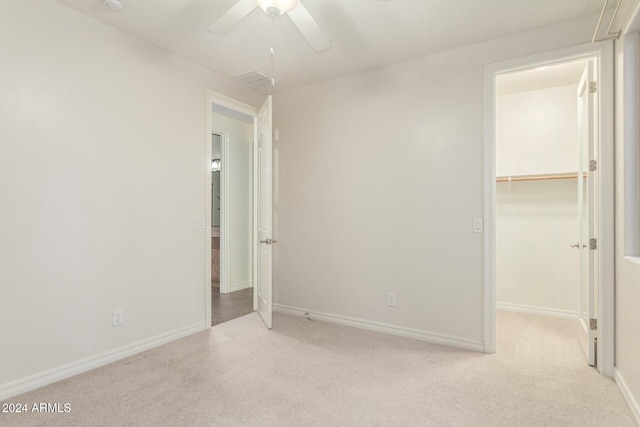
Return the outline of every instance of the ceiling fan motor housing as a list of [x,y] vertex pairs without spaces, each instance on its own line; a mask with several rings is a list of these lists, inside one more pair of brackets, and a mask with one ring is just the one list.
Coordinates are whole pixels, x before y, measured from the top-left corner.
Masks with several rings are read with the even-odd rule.
[[288,12],[293,9],[299,4],[299,0],[253,0],[254,2],[270,16],[274,18],[282,15]]
[[331,42],[317,23],[311,14],[300,0],[234,0],[237,2],[207,28],[211,33],[222,35],[227,33],[244,18],[250,14],[257,8],[259,8],[274,21],[285,15],[288,17],[306,40],[311,48],[317,52],[323,52],[331,47]]
[[267,14],[268,14],[273,17],[277,17],[281,15],[282,12],[276,7],[271,6],[266,9]]

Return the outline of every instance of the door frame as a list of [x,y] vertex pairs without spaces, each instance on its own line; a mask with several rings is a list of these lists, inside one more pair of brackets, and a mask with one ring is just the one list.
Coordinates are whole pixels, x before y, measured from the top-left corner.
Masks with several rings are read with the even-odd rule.
[[596,43],[591,43],[486,65],[484,75],[484,216],[485,220],[484,237],[484,353],[496,353],[496,185],[495,156],[495,81],[498,74],[529,69],[544,65],[552,65],[582,59],[597,58],[598,94],[597,114],[599,118],[598,136],[598,185],[600,193],[598,208],[599,212],[598,225],[599,232],[598,241],[599,284],[598,291],[598,334],[597,367],[601,374],[614,379],[614,185],[614,106],[613,102],[614,90],[614,48],[612,40]]
[[[205,328],[210,330],[212,316],[211,267],[211,240],[212,236],[211,229],[212,216],[211,207],[212,202],[211,185],[211,158],[212,154],[211,137],[213,133],[222,133],[213,129],[212,117],[213,113],[212,106],[216,104],[246,115],[253,117],[253,123],[254,133],[252,166],[253,170],[253,178],[252,198],[253,202],[252,213],[252,269],[251,278],[253,285],[253,309],[256,310],[256,253],[257,243],[256,200],[257,196],[256,177],[255,145],[258,120],[258,109],[250,105],[237,100],[210,89],[207,89],[206,115],[207,119],[206,156],[206,186],[205,247]],[[222,132],[223,138],[222,156],[223,167],[225,163],[225,147],[228,151],[228,134]],[[221,235],[221,253],[224,245],[229,243]],[[228,270],[223,265],[223,259],[221,259],[221,267],[226,277]],[[223,215],[226,203],[221,205],[221,215]],[[226,179],[223,185],[227,185]],[[224,262],[228,261],[225,256]],[[223,220],[221,216],[221,225]]]
[[229,216],[228,209],[228,203],[226,203],[226,198],[228,193],[229,179],[229,162],[226,154],[229,153],[229,132],[219,129],[213,129],[211,134],[220,136],[221,145],[220,149],[221,153],[220,190],[220,258],[219,262],[220,268],[219,278],[220,290],[221,293],[229,293],[228,274],[229,269],[227,253],[229,253],[228,242],[228,220]]

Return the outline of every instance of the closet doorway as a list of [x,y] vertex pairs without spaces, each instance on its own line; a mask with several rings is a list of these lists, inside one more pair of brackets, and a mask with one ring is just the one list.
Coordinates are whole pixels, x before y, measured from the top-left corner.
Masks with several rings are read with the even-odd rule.
[[589,88],[589,83],[594,81],[595,57],[558,64],[538,66],[532,69],[499,75],[496,79],[495,128],[496,164],[496,303],[498,310],[498,330],[503,332],[500,339],[512,342],[532,333],[539,335],[540,348],[529,350],[542,353],[550,347],[560,348],[564,358],[571,354],[579,359],[579,341],[589,365],[595,365],[595,347],[591,348],[589,321],[595,315],[591,306],[596,301],[594,276],[589,272],[596,264],[589,248],[589,238],[594,231],[596,190],[593,173],[589,171],[589,162],[594,159],[594,117],[591,113],[595,95]]
[[[572,354],[579,362],[594,365],[604,376],[614,377],[613,164],[613,45],[610,41],[587,44],[489,65],[485,69],[485,200],[484,210],[485,284],[484,349],[487,353],[499,352],[505,336],[517,339],[519,334],[538,334],[540,344],[536,351],[548,359],[555,344],[542,331],[556,321],[563,324],[555,336],[569,339]],[[545,74],[556,74],[553,82],[541,77]],[[511,326],[500,318],[517,318]],[[571,75],[570,80],[561,80],[563,75]]]

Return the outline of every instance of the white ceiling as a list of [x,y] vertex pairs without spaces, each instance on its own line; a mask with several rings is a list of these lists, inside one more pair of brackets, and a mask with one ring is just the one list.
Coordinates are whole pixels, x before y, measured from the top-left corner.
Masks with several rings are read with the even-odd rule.
[[496,80],[496,94],[500,96],[529,91],[565,85],[573,84],[578,85],[587,64],[587,60],[580,60],[541,68],[528,70],[505,74],[498,76]]
[[[334,47],[322,53],[314,53],[286,15],[274,22],[276,58],[275,75],[280,83],[276,91],[304,85],[351,73],[367,70],[400,61],[597,13],[602,6],[603,0],[307,0],[301,0],[330,39]],[[257,69],[271,75],[269,51],[272,20],[258,8],[225,35],[216,35],[208,32],[207,27],[233,5],[237,0],[123,0],[127,7],[119,14],[104,8],[102,0],[57,0],[67,5],[158,46],[198,63],[217,73],[230,78]]]

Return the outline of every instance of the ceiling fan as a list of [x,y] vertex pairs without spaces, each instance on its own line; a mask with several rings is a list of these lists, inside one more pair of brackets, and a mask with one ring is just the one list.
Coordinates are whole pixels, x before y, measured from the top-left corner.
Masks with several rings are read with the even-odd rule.
[[264,11],[267,15],[274,19],[286,14],[290,18],[314,51],[319,52],[325,51],[331,47],[331,42],[320,28],[314,19],[302,3],[298,0],[237,0],[239,1],[208,27],[210,32],[218,34],[225,34],[233,27],[258,7]]

